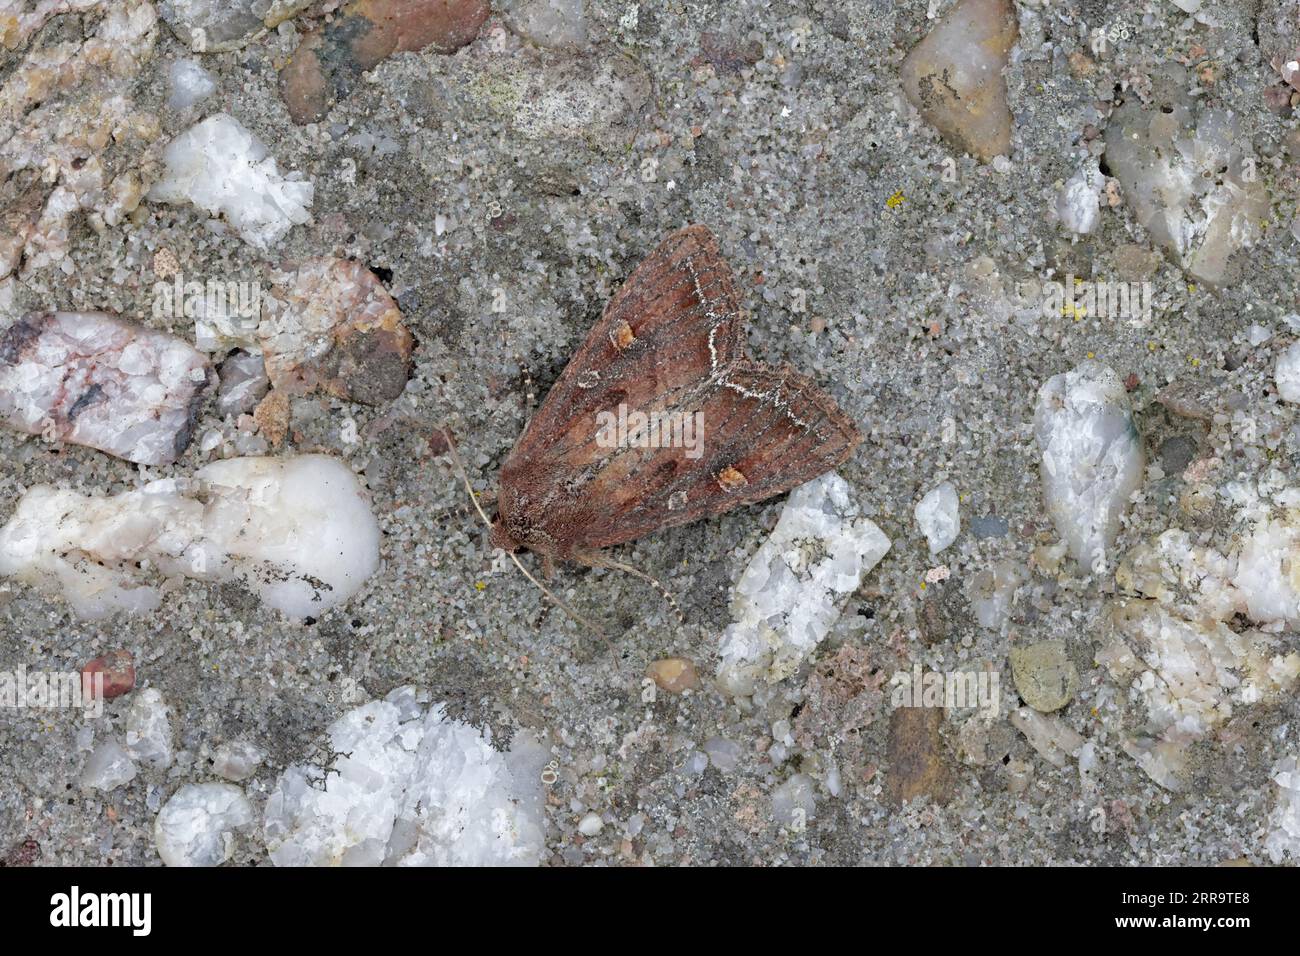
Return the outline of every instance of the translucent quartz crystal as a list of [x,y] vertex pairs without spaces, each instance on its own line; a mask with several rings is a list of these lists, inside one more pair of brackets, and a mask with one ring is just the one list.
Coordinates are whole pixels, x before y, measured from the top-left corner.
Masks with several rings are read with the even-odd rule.
[[1120,518],[1130,498],[1141,482],[1145,462],[1142,444],[1134,426],[1126,391],[1116,372],[1095,361],[1085,361],[1074,370],[1052,377],[1040,390],[1035,418],[1035,436],[1041,453],[1041,474],[1047,507],[1071,554],[1090,573],[1099,573],[1107,567],[1108,553],[1118,534]]
[[752,694],[757,680],[777,681],[791,675],[830,630],[840,615],[844,598],[858,587],[864,575],[882,559],[892,544],[874,523],[861,514],[844,480],[831,472],[793,490],[775,529],[750,562],[736,586],[733,610],[737,621],[728,627],[722,639],[719,679],[722,686],[735,696]]

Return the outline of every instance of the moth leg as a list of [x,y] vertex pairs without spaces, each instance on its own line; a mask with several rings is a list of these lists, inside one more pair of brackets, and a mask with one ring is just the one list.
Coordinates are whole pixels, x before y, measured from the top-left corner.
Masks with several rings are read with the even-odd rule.
[[574,554],[574,560],[593,568],[603,568],[623,571],[652,585],[672,608],[681,624],[685,625],[685,617],[678,603],[670,591],[654,577],[633,566],[620,561],[601,551],[590,551]]

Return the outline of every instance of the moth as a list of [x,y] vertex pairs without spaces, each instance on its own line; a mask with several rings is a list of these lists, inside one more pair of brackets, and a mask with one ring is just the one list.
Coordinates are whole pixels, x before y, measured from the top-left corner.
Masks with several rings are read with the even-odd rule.
[[693,224],[670,235],[636,268],[614,296],[525,429],[500,470],[496,517],[491,522],[491,543],[513,555],[524,548],[539,555],[549,577],[557,561],[636,571],[604,554],[604,550],[666,528],[679,526],[779,495],[842,464],[861,440],[859,431],[828,394],[788,366],[769,367],[746,356],[745,319],[730,268],[708,228]]

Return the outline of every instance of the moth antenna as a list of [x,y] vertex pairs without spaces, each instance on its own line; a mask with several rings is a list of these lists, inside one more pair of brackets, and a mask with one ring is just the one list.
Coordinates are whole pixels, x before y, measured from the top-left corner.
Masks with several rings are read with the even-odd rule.
[[604,555],[593,556],[594,560],[593,566],[604,567],[623,571],[652,585],[670,605],[678,618],[680,624],[685,625],[685,617],[680,607],[670,591],[659,581],[655,578],[633,566]]
[[[556,595],[526,569],[514,553],[506,552],[521,573],[550,600],[567,614],[576,622],[592,631],[600,637],[612,651],[612,647],[602,630],[578,613],[562,599]],[[480,504],[469,480],[467,470],[450,433],[445,429],[440,429],[446,441],[450,455],[474,508],[487,528],[492,530],[492,523]]]

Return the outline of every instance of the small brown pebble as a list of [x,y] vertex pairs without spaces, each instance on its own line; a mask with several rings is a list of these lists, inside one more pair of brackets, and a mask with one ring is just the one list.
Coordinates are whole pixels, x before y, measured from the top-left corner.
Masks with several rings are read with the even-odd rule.
[[273,391],[260,402],[253,416],[262,435],[273,447],[280,447],[288,433],[290,414],[290,404],[288,396],[283,392]]
[[946,805],[952,797],[952,775],[940,731],[943,721],[944,709],[936,707],[898,707],[891,716],[888,747],[889,767],[886,779],[886,794],[892,803],[901,804],[925,795],[938,805]]
[[695,666],[691,661],[681,658],[669,658],[656,661],[649,665],[647,673],[663,691],[673,694],[679,694],[687,690],[696,690],[700,684]]
[[488,0],[356,0],[327,25],[310,33],[301,43],[280,75],[281,92],[293,121],[299,125],[321,120],[335,102],[347,96],[360,82],[361,76],[393,53],[417,51],[429,48],[441,53],[452,53],[474,40],[490,11]]
[[1140,386],[1140,379],[1136,373],[1130,373],[1125,379],[1124,384],[1127,392],[1133,392]]
[[136,674],[131,655],[127,651],[116,650],[90,661],[82,668],[83,686],[88,686],[93,692],[94,684],[85,685],[86,678],[94,679],[94,675],[103,674],[103,699],[109,700],[126,694],[133,688]]

